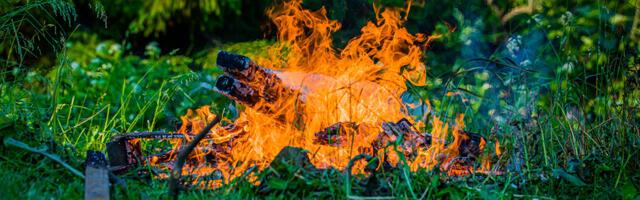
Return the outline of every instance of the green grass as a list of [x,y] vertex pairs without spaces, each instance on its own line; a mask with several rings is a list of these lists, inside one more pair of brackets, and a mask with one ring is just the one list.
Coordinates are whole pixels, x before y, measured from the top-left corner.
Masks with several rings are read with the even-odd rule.
[[[194,190],[181,193],[187,199],[210,198],[288,198],[293,196],[344,199],[391,198],[395,199],[410,198],[540,198],[617,198],[632,199],[638,197],[638,144],[637,114],[630,109],[603,108],[606,113],[590,121],[584,119],[584,107],[570,103],[567,99],[577,95],[569,93],[550,93],[531,104],[523,104],[529,112],[510,121],[494,122],[487,127],[474,126],[474,120],[485,116],[467,110],[468,126],[478,130],[492,142],[499,140],[504,153],[492,161],[507,173],[500,176],[474,175],[463,177],[449,177],[435,169],[407,173],[401,163],[396,169],[367,176],[358,175],[351,177],[335,170],[307,171],[297,166],[286,166],[276,172],[269,170],[256,172],[262,184],[256,185],[247,179],[238,179],[217,190]],[[133,131],[171,130],[176,117],[190,108],[211,104],[217,114],[227,110],[224,116],[233,117],[237,111],[228,111],[232,102],[210,91],[214,75],[220,73],[219,69],[207,67],[201,71],[194,72],[188,68],[191,58],[174,55],[158,56],[157,49],[150,45],[147,58],[122,55],[115,42],[101,42],[87,34],[82,34],[71,41],[66,53],[60,55],[59,67],[44,75],[32,73],[10,82],[3,82],[0,87],[2,116],[0,125],[3,141],[13,138],[41,151],[55,155],[75,169],[82,171],[86,150],[105,151],[105,145],[111,135]],[[83,179],[49,157],[4,143],[0,148],[0,187],[5,198],[43,199],[53,197],[64,199],[77,199],[83,196]],[[154,199],[166,197],[167,181],[131,174],[123,176],[128,188],[111,187],[111,194],[116,199]],[[440,95],[441,108],[434,107],[433,115],[446,117],[466,107],[446,108],[461,105],[456,96],[447,97],[436,91],[426,91],[431,99]],[[249,49],[258,42],[232,45],[232,47]],[[560,76],[557,81],[564,81]]]

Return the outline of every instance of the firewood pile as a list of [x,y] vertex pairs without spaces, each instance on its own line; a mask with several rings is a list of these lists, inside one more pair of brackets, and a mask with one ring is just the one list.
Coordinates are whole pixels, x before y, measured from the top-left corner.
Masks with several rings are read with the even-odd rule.
[[[284,85],[280,79],[273,71],[261,67],[247,57],[229,52],[219,51],[217,59],[218,66],[228,75],[223,75],[218,78],[214,90],[232,99],[238,103],[254,108],[262,112],[272,112],[276,110],[281,110],[275,102],[282,98],[294,98],[299,101],[295,106],[304,106],[304,102],[300,97],[300,92]],[[140,133],[126,133],[113,136],[107,146],[110,169],[119,175],[144,164],[158,164],[172,162],[180,148],[152,155],[142,155],[139,139],[168,140],[190,140],[195,135],[163,132],[142,132]],[[396,122],[388,122],[383,124],[383,129],[371,146],[373,153],[399,138],[403,138],[399,147],[409,156],[414,149],[428,147],[433,139],[429,133],[420,133],[414,130],[413,126],[406,118]],[[348,130],[357,130],[360,125],[353,122],[339,122],[315,133],[314,144],[325,145],[337,147],[347,147]],[[232,124],[220,127],[228,132],[237,132],[234,136],[223,142],[216,143],[216,146],[196,147],[206,154],[207,162],[215,163],[216,155],[228,154],[233,145],[234,140],[244,136],[240,126]],[[462,136],[458,148],[461,157],[472,160],[480,154],[485,139],[479,135],[464,131],[459,131]],[[211,139],[210,134],[203,139]]]
[[[286,119],[285,113],[293,113],[306,107],[304,95],[298,89],[286,86],[276,72],[262,67],[247,57],[229,52],[218,51],[217,64],[226,74],[219,77],[213,90],[230,98],[238,103],[270,116],[280,123],[303,123],[306,116],[302,114],[295,115],[294,119]],[[205,126],[206,120],[183,122],[181,129],[175,132],[139,132],[118,134],[111,137],[111,141],[107,145],[108,165],[107,169],[112,174],[121,175],[144,165],[149,165],[172,171],[179,152],[184,151],[187,143],[195,138],[194,129]],[[383,158],[377,169],[382,169],[395,166],[387,159],[388,155],[377,155],[380,150],[393,145],[408,158],[416,156],[416,150],[428,148],[435,141],[446,146],[456,145],[458,154],[456,159],[451,160],[447,163],[442,163],[445,168],[453,169],[460,166],[472,166],[480,156],[485,144],[485,139],[480,135],[461,130],[457,132],[455,144],[442,138],[435,137],[428,133],[419,133],[408,119],[402,119],[396,122],[387,122],[382,124],[382,128],[368,148],[359,152],[370,152],[369,159],[378,156]],[[202,140],[215,140],[204,145],[199,145],[194,148],[198,155],[186,154],[185,167],[197,167],[204,163],[214,166],[223,159],[230,157],[231,151],[238,140],[247,136],[246,129],[242,128],[247,124],[239,122],[216,127],[218,131],[224,131],[229,136],[222,139],[213,136],[210,131]],[[349,138],[366,129],[367,124],[346,121],[336,123],[316,132],[313,139],[313,144],[330,147],[341,148],[350,147]],[[168,151],[144,156],[140,140],[167,140],[179,145]],[[104,176],[104,172],[100,172],[100,176]],[[281,152],[278,157],[285,154]]]

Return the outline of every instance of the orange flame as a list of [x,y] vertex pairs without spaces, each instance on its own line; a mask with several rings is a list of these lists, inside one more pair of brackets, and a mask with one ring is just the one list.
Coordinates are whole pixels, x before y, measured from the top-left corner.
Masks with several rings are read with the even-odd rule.
[[[370,146],[383,131],[383,123],[407,119],[413,124],[417,124],[407,112],[405,106],[418,107],[401,102],[401,94],[407,90],[405,79],[416,85],[424,85],[426,80],[426,69],[423,61],[423,50],[429,41],[440,36],[427,36],[423,34],[410,34],[401,24],[407,19],[402,17],[398,9],[374,7],[377,19],[361,29],[362,34],[350,40],[344,49],[336,50],[332,45],[332,34],[340,29],[340,23],[327,18],[325,9],[311,11],[303,9],[300,1],[291,1],[278,8],[267,10],[268,14],[278,28],[277,43],[269,50],[267,58],[253,58],[264,67],[273,70],[287,87],[296,89],[301,95],[289,95],[270,103],[261,102],[254,106],[248,106],[234,122],[236,128],[230,129],[218,126],[210,133],[213,139],[200,146],[213,146],[224,143],[230,143],[231,148],[225,149],[226,154],[217,154],[216,165],[198,166],[196,172],[185,170],[185,173],[203,174],[219,171],[226,182],[240,176],[247,168],[254,166],[264,170],[284,146],[299,147],[312,151],[309,156],[313,165],[319,168],[332,167],[343,171],[352,158],[359,154],[384,155],[393,166],[404,159],[413,171],[422,168],[430,168],[439,164],[450,169],[450,175],[465,174],[454,169],[455,158],[459,155],[458,146],[465,135],[460,133],[464,128],[463,115],[459,115],[452,129],[438,118],[432,119],[431,144],[426,148],[399,149],[391,146],[375,151]],[[314,134],[332,125],[341,122],[351,122],[359,125],[355,128],[348,128],[339,132],[348,146],[314,144]],[[197,133],[205,124],[203,120],[213,117],[206,105],[195,112],[190,111],[182,117],[183,123],[179,133]],[[415,158],[401,159],[393,150],[416,154]],[[351,173],[363,173],[364,162],[358,162]],[[454,136],[453,143],[446,145],[445,141],[450,133]],[[481,170],[490,170],[489,161],[485,159]],[[216,187],[224,181],[218,181],[209,186]],[[193,154],[203,156],[205,152],[197,152]],[[485,148],[483,139],[480,149]],[[263,110],[269,106],[269,113]],[[394,135],[391,140],[397,140]]]

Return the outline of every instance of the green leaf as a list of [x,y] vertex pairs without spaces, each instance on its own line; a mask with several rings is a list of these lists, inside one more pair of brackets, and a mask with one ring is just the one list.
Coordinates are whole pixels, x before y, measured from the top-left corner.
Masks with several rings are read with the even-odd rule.
[[267,185],[272,188],[274,189],[283,190],[287,188],[288,183],[289,182],[282,179],[279,179],[275,178],[277,179],[272,179],[267,182]]
[[566,172],[562,169],[553,169],[552,171],[555,176],[558,176],[562,178],[572,184],[576,186],[586,186],[587,184],[585,183],[579,178]]
[[4,142],[5,146],[9,146],[9,145],[21,148],[32,152],[41,154],[52,159],[62,165],[76,175],[84,179],[84,175],[80,172],[63,161],[59,156],[52,154],[47,153],[45,149],[41,149],[43,150],[33,148],[22,142],[15,140],[14,139],[9,137],[4,140]]
[[602,164],[597,164],[596,167],[604,171],[614,171],[614,169],[606,165]]
[[623,196],[623,199],[633,199],[638,195],[638,191],[635,187],[631,181],[632,180],[627,179],[627,180],[621,188]]

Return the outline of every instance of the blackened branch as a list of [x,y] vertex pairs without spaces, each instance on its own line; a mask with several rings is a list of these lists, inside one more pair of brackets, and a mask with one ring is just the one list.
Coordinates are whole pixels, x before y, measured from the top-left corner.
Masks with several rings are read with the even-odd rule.
[[221,115],[217,115],[211,122],[207,124],[207,126],[203,128],[187,146],[186,148],[179,152],[178,156],[173,169],[170,176],[169,183],[169,195],[173,197],[173,199],[178,199],[178,190],[179,180],[182,173],[182,168],[188,156],[202,139],[203,139],[216,124],[220,122],[221,118]]

